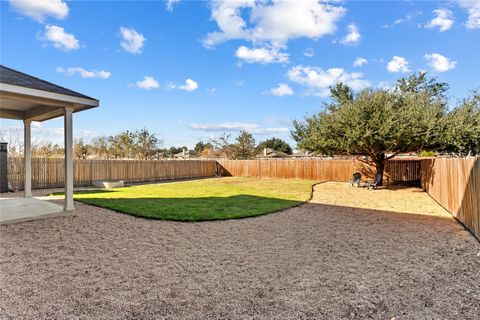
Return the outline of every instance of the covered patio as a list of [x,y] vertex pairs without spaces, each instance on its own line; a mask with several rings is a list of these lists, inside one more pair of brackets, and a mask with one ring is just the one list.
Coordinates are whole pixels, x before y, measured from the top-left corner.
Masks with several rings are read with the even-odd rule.
[[[24,133],[24,189],[23,198],[0,198],[0,223],[8,223],[50,216],[74,211],[73,192],[74,181],[73,172],[73,113],[100,106],[99,101],[93,98],[10,68],[0,65],[0,118],[19,120],[23,121]],[[63,208],[47,201],[32,197],[32,175],[31,160],[32,156],[31,133],[31,121],[43,122],[58,117],[64,117],[64,157],[65,165],[64,180],[65,198]]]

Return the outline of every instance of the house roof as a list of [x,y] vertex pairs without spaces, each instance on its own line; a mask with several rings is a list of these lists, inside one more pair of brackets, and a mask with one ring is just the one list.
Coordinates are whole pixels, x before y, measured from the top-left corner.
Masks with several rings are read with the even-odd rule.
[[281,151],[278,151],[270,148],[266,148],[266,151],[265,149],[258,153],[256,157],[259,158],[279,158],[287,157],[291,156]]
[[301,152],[294,153],[290,156],[295,157],[315,157],[317,156],[316,153],[312,152],[299,151]]
[[182,152],[184,151],[178,153],[173,156],[177,157],[192,156],[194,156],[198,157],[199,155],[196,151],[192,150],[185,150],[185,152]]
[[2,83],[19,86],[55,93],[66,95],[93,100],[98,100],[88,96],[55,84],[21,72],[5,66],[0,65],[0,83]]
[[69,109],[74,112],[78,112],[99,106],[99,100],[27,74],[21,72],[5,66],[0,65],[0,118],[14,119],[19,120],[44,121],[64,115],[65,110]]

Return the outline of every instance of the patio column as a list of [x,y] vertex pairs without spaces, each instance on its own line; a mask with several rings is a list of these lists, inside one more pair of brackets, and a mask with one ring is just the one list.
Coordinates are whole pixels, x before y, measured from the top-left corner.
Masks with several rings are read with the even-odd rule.
[[31,186],[31,120],[24,120],[24,197],[32,197]]
[[73,134],[72,119],[73,107],[66,107],[64,115],[64,135],[65,165],[65,188],[64,186],[65,194],[64,211],[70,211],[74,210],[73,193]]

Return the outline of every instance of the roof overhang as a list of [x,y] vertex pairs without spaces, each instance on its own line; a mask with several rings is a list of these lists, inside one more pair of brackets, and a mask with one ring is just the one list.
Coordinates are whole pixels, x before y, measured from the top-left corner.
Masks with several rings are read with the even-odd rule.
[[78,112],[99,106],[99,101],[94,99],[90,99],[62,94],[36,89],[9,84],[4,83],[0,83],[0,118],[37,121],[43,121],[55,118],[64,115],[65,108],[71,108],[74,112]]

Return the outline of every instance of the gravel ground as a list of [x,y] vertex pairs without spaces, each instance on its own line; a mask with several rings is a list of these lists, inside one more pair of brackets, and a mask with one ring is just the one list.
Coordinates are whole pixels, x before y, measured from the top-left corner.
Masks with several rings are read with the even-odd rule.
[[[327,183],[316,186],[313,202],[278,213],[249,219],[194,223],[146,220],[79,203],[73,216],[0,226],[0,319],[393,319],[479,319],[480,309],[480,243],[425,194],[411,189],[369,191],[347,187],[343,184]],[[345,199],[329,205],[327,192]],[[374,208],[352,208],[356,204],[362,206],[370,202]],[[401,199],[397,207],[392,208],[392,199]],[[419,202],[426,205],[414,211]]]

